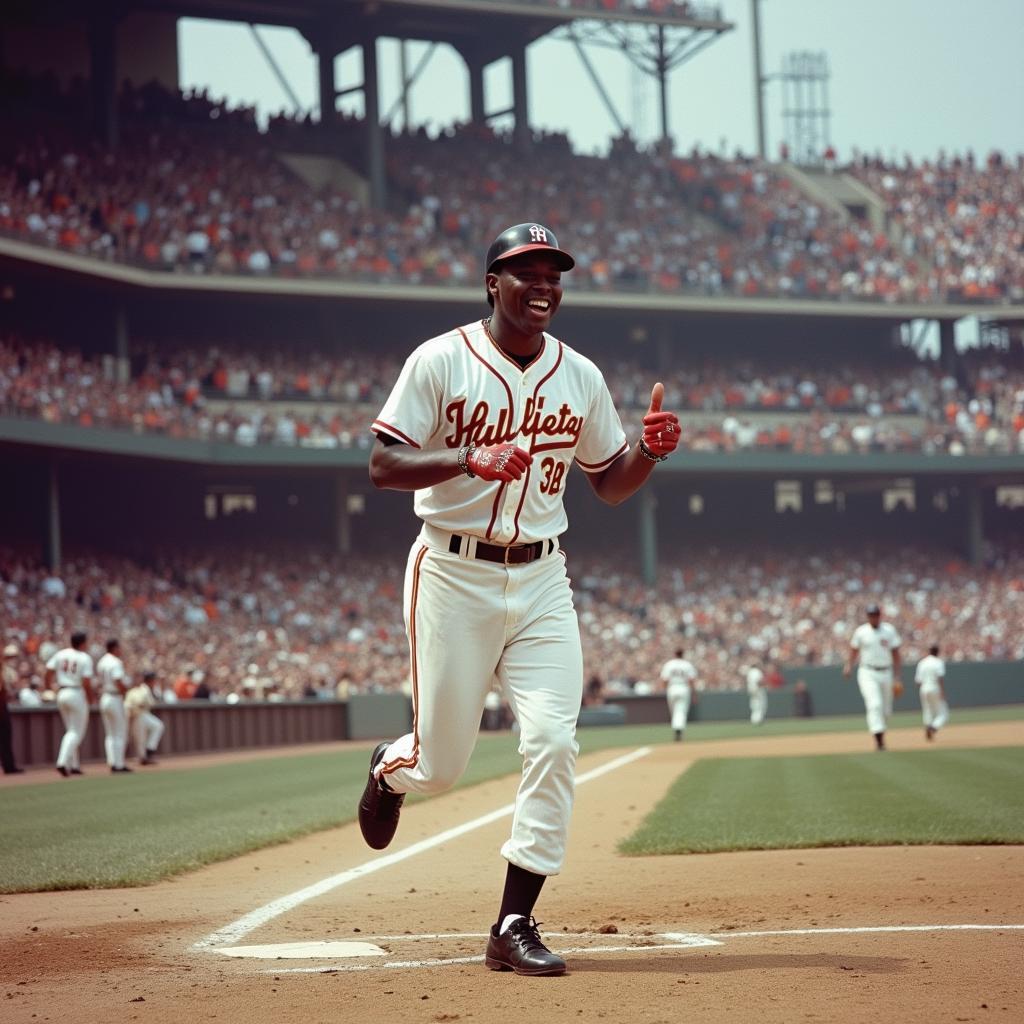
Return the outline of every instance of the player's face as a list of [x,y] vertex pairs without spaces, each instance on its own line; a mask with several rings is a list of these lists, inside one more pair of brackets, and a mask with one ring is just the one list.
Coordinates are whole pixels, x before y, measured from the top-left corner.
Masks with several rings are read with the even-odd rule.
[[487,275],[487,282],[495,301],[495,309],[501,313],[503,319],[523,333],[530,335],[546,330],[562,299],[561,271],[553,259],[542,254],[523,254],[500,264],[498,272]]

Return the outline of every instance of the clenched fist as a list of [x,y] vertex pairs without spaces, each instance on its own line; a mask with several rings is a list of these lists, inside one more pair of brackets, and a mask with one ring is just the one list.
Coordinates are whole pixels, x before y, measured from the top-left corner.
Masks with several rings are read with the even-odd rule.
[[476,448],[467,456],[466,463],[471,472],[482,479],[489,481],[500,480],[506,482],[520,479],[532,461],[532,454],[512,444],[503,444]]
[[674,413],[663,411],[661,407],[664,394],[663,384],[659,382],[653,386],[649,410],[643,419],[643,442],[654,455],[668,455],[677,447],[680,436],[680,426],[678,418]]

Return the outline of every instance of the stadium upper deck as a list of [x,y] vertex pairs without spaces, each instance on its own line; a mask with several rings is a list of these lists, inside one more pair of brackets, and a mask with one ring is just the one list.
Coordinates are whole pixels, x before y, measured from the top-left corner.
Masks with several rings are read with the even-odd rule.
[[[370,210],[347,188],[307,184],[287,161],[288,149],[319,136],[313,124],[280,118],[262,135],[247,110],[233,111],[203,95],[177,95],[154,84],[121,91],[122,139],[116,150],[101,147],[75,128],[74,114],[88,109],[89,97],[82,87],[62,91],[52,83],[8,77],[5,143],[0,148],[0,231],[13,238],[95,259],[190,274],[452,287],[477,285],[480,242],[503,228],[512,211],[526,210],[567,235],[578,262],[570,283],[575,290],[677,297],[804,300],[877,304],[1019,304],[1024,301],[1024,160],[992,155],[983,165],[967,157],[896,166],[865,160],[848,170],[877,191],[889,212],[888,231],[840,214],[801,194],[784,167],[749,158],[642,151],[626,136],[604,158],[575,155],[564,136],[535,138],[536,165],[525,174],[513,142],[478,126],[464,126],[430,139],[423,131],[390,137],[387,164],[392,203],[384,210]],[[336,125],[342,148],[360,162],[360,125]],[[456,181],[447,171],[456,165],[463,169]]]

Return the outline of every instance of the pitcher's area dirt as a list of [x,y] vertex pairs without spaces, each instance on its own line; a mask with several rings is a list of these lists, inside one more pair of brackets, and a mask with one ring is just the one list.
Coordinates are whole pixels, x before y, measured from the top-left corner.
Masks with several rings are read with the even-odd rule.
[[[907,847],[626,858],[614,852],[684,768],[698,757],[865,751],[870,738],[860,732],[668,746],[579,787],[566,871],[548,883],[537,910],[550,947],[568,953],[569,973],[562,978],[532,979],[488,971],[481,963],[436,963],[483,954],[483,934],[493,920],[505,868],[497,852],[510,826],[508,817],[337,888],[271,919],[238,942],[247,946],[318,940],[367,940],[386,950],[386,957],[328,961],[236,959],[192,948],[197,941],[278,898],[375,859],[353,824],[146,888],[0,897],[0,1020],[14,1024],[43,1021],[256,1024],[314,1024],[470,1021],[758,1022],[931,1022],[1024,1020],[1024,931],[999,926],[1024,925],[1024,858],[1020,847]],[[512,801],[516,782],[508,778],[407,807],[391,853]],[[1021,742],[1020,723],[951,726],[939,739],[943,747],[1012,745]],[[891,733],[894,749],[925,747],[916,730]],[[619,752],[601,752],[581,761],[580,772],[613,760]],[[821,929],[879,929],[926,925],[930,930],[827,932]],[[666,940],[665,933],[704,938]]]

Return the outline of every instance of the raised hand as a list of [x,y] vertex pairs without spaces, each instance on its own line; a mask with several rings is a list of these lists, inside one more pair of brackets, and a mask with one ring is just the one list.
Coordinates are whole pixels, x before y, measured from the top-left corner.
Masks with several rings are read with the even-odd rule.
[[532,461],[532,455],[523,449],[511,444],[501,444],[485,447],[476,447],[467,458],[465,463],[474,475],[488,481],[500,480],[506,482],[520,479]]
[[674,413],[662,411],[664,392],[663,384],[659,382],[653,386],[649,409],[643,420],[643,443],[654,455],[668,455],[677,447],[680,436],[680,427],[678,418]]

